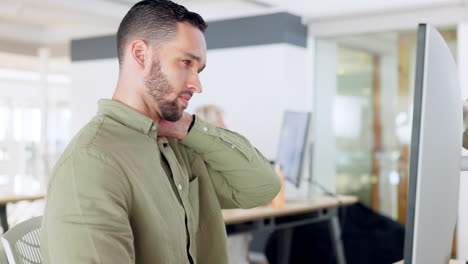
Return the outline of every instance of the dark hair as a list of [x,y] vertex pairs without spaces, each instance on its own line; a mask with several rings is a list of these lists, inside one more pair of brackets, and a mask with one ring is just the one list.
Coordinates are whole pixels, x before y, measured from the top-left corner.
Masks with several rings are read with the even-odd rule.
[[147,41],[152,45],[156,46],[169,40],[175,36],[177,28],[177,22],[187,22],[204,32],[207,27],[206,23],[200,15],[196,13],[188,11],[184,6],[175,3],[169,0],[144,0],[137,3],[130,9],[121,22],[117,34],[117,48],[119,63],[121,65],[123,61],[124,48],[131,39],[139,38]]

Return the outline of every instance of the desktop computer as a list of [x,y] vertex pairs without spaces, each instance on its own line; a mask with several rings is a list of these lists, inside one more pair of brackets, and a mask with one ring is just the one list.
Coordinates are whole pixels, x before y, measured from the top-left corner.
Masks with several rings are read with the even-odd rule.
[[310,127],[311,113],[307,112],[299,112],[287,111],[284,113],[280,136],[275,163],[279,165],[286,179],[297,187],[299,187],[301,180],[301,176],[303,169],[305,152],[307,152],[309,127]]
[[461,153],[462,141],[462,102],[460,88],[458,82],[457,67],[453,57],[447,45],[441,35],[432,26],[425,24],[420,24],[418,31],[415,86],[411,146],[409,183],[404,258],[405,264],[448,264],[451,256],[452,239],[454,234],[458,210]]

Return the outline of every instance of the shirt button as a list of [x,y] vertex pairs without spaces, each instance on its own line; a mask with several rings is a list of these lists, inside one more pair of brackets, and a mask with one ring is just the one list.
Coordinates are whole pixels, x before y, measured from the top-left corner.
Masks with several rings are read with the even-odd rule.
[[152,131],[155,131],[156,130],[156,126],[154,124],[151,128]]
[[231,146],[234,150],[235,146],[234,145]]
[[208,130],[208,128],[207,127],[203,127],[203,131],[207,132]]
[[183,187],[182,189],[182,185],[179,184],[178,187],[179,191],[182,191]]

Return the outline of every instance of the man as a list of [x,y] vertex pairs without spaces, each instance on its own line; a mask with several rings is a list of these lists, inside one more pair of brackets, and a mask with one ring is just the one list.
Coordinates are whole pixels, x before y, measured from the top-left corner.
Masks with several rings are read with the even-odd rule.
[[198,75],[203,70],[206,60],[206,45],[203,33],[207,25],[200,16],[173,2],[161,0],[145,0],[134,5],[121,22],[117,35],[117,41],[120,69],[117,87],[112,100],[100,100],[98,113],[73,139],[55,166],[49,185],[41,238],[42,253],[45,263],[137,263],[158,264],[183,263],[218,264],[227,263],[226,236],[221,208],[249,208],[268,203],[280,189],[279,180],[265,158],[243,137],[233,132],[216,127],[184,111],[193,94],[203,92]]

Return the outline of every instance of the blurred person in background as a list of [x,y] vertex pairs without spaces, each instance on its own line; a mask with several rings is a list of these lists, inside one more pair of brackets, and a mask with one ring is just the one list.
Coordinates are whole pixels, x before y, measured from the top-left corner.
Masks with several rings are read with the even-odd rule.
[[204,105],[199,107],[198,107],[194,110],[194,114],[198,115],[199,116],[206,121],[219,127],[223,128],[227,128],[225,124],[223,116],[224,112],[222,108],[216,105]]

